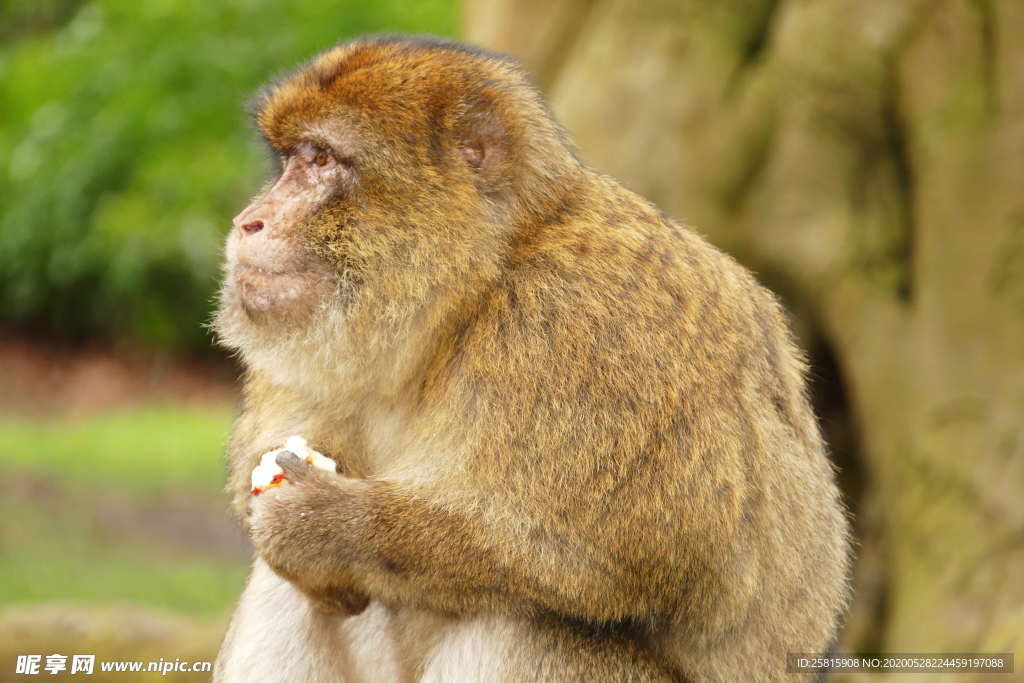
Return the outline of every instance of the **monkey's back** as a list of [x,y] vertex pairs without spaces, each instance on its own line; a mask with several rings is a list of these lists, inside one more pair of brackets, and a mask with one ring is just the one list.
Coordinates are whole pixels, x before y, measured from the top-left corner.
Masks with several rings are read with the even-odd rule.
[[735,261],[608,178],[594,175],[572,200],[563,201],[547,221],[519,234],[508,254],[502,278],[484,298],[473,319],[462,324],[448,362],[448,400],[472,408],[476,457],[467,464],[479,486],[517,498],[529,544],[573,537],[585,551],[573,556],[609,578],[608,621],[644,614],[660,654],[699,679],[728,678],[739,671],[766,678],[778,675],[785,652],[825,650],[847,595],[848,526],[832,470],[806,394],[804,360],[793,343],[778,301]]

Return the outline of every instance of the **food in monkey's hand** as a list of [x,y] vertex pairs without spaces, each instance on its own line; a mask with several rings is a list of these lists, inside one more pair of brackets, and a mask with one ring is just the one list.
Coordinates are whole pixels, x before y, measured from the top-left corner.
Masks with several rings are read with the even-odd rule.
[[260,463],[253,471],[251,477],[252,495],[257,495],[266,490],[280,485],[286,479],[283,469],[277,464],[276,459],[279,454],[289,452],[310,465],[326,471],[336,472],[336,462],[309,447],[306,439],[298,435],[293,435],[287,439],[283,447],[265,453],[261,456]]

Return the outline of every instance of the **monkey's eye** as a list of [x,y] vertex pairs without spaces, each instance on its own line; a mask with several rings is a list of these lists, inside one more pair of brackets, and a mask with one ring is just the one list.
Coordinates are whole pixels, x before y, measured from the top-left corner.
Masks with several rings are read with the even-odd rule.
[[329,152],[321,148],[316,148],[311,162],[320,167],[327,165],[331,159],[331,156]]

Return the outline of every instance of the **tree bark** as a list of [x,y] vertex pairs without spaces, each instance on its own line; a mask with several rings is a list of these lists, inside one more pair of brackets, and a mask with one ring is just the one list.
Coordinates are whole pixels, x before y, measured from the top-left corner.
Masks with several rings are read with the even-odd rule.
[[862,542],[854,603],[841,648],[898,651],[1012,651],[1024,662],[1024,211],[1024,30],[1024,4],[1016,0],[656,0],[641,2],[625,0],[472,0],[464,4],[467,38],[525,59],[588,163],[615,176],[746,263],[787,301],[805,345],[823,344],[835,359],[858,434],[859,460],[840,463],[864,470],[864,498],[851,500]]

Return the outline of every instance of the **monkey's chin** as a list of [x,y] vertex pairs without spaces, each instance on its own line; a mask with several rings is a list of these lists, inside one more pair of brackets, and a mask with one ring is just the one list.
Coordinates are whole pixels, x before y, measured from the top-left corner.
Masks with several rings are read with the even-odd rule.
[[233,286],[238,298],[238,303],[247,315],[257,321],[285,318],[292,321],[308,316],[316,306],[318,295],[323,296],[326,292],[321,278],[300,272],[273,272],[251,267],[240,267],[235,271]]
[[[253,308],[245,303],[233,277],[229,277],[223,284],[218,308],[212,321],[212,327],[221,346],[238,354],[247,368],[265,373],[276,384],[303,390],[316,395],[324,395],[333,388],[346,385],[341,379],[349,366],[338,358],[338,347],[346,347],[348,312],[346,307],[337,304],[338,292],[329,297],[315,296],[310,300],[303,299],[304,306],[297,306],[302,313],[297,313],[294,300],[288,305]],[[339,284],[336,289],[345,289]]]

